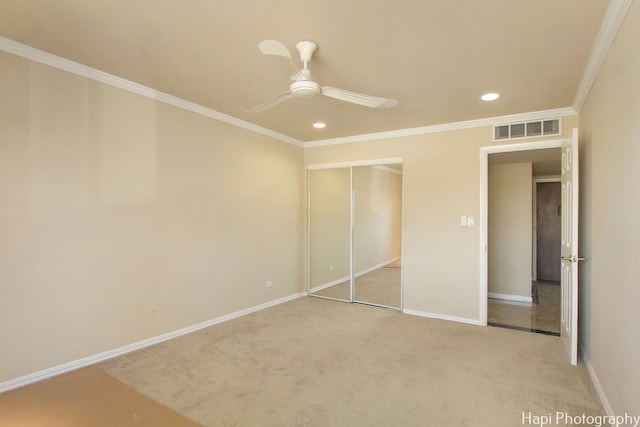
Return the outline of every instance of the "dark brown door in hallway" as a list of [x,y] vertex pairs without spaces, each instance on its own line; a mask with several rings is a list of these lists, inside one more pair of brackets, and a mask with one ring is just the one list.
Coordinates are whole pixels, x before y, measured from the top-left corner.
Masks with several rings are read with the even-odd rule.
[[537,250],[536,256],[537,262],[537,279],[548,281],[560,281],[561,267],[561,184],[558,182],[546,182],[537,184],[536,199],[536,228]]

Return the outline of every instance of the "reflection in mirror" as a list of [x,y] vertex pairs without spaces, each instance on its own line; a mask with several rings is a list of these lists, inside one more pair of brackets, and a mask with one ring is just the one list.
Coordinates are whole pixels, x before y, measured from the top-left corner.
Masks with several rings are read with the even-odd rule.
[[308,287],[309,294],[342,300],[351,301],[350,270],[351,208],[351,169],[346,168],[310,170],[308,178],[309,194],[309,273]]
[[401,308],[401,252],[402,214],[402,165],[353,167],[354,211],[354,272],[355,278],[353,301],[396,308]]

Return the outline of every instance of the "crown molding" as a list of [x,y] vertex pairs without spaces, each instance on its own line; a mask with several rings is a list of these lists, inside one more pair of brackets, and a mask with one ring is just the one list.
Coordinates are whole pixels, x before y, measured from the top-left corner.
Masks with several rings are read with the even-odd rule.
[[142,96],[216,120],[259,134],[297,146],[302,147],[304,142],[291,137],[262,127],[203,106],[122,78],[81,64],[17,42],[0,36],[0,50],[45,65],[83,77]]
[[575,111],[580,111],[593,85],[610,47],[623,21],[632,0],[611,0],[597,36],[590,56],[586,66],[572,106]]
[[527,121],[534,121],[575,115],[578,113],[571,107],[562,108],[494,117],[427,126],[375,133],[365,134],[346,137],[320,140],[305,142],[303,146],[307,148],[376,140],[434,133],[506,124],[514,122]]

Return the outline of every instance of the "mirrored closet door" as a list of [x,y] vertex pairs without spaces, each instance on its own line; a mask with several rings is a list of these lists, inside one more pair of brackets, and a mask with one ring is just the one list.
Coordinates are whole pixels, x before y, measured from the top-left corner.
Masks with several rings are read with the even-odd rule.
[[401,259],[402,212],[402,165],[395,159],[377,164],[372,164],[335,167],[310,166],[308,176],[308,271],[308,290],[310,295],[344,301],[363,303],[393,308],[402,308]]

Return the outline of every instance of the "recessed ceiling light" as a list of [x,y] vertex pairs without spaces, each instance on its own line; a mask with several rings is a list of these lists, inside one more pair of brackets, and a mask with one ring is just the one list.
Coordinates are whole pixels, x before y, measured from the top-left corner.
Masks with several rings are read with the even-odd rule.
[[321,122],[317,122],[313,124],[313,127],[319,129],[325,128],[326,126],[326,124]]
[[496,93],[488,93],[483,95],[482,94],[481,99],[484,101],[492,101],[498,99],[500,96],[500,94]]

